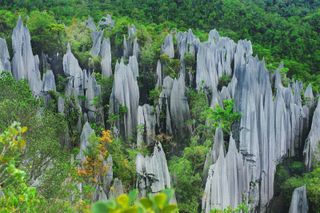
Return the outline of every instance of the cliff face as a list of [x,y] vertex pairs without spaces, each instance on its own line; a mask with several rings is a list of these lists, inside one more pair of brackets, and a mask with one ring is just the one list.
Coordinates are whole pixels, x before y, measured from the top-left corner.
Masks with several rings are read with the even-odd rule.
[[[164,66],[159,60],[153,73],[158,79],[156,85],[161,91],[158,104],[154,106],[147,105],[139,106],[140,93],[138,84],[139,70],[139,43],[134,26],[128,26],[128,35],[123,42],[123,58],[116,64],[113,73],[111,65],[111,51],[110,38],[103,38],[103,30],[97,28],[91,18],[87,23],[88,28],[92,30],[92,56],[101,56],[101,71],[104,76],[114,76],[113,87],[109,102],[109,115],[123,113],[115,125],[114,135],[128,139],[133,137],[139,147],[146,145],[154,147],[152,154],[145,156],[137,154],[136,169],[139,179],[137,183],[141,195],[145,195],[148,188],[154,193],[171,186],[166,156],[161,144],[155,138],[156,133],[164,133],[181,139],[192,132],[192,127],[186,123],[191,116],[186,91],[186,85],[192,86],[194,81],[197,89],[205,89],[212,107],[219,105],[223,108],[223,100],[235,99],[235,110],[242,115],[236,130],[232,133],[226,150],[222,129],[217,128],[213,146],[207,156],[204,169],[205,185],[202,201],[202,212],[208,212],[213,208],[235,207],[241,202],[250,200],[250,205],[263,212],[273,196],[274,177],[277,165],[285,157],[299,155],[300,149],[304,147],[305,165],[311,170],[314,161],[319,161],[320,122],[320,110],[319,101],[312,120],[311,129],[306,140],[305,134],[310,129],[309,122],[312,115],[312,105],[315,99],[310,85],[304,92],[301,82],[294,82],[285,87],[282,83],[280,74],[281,66],[273,75],[267,70],[264,61],[253,55],[251,42],[246,40],[235,42],[228,38],[220,36],[216,30],[210,31],[208,41],[202,42],[189,30],[188,32],[178,32],[176,36],[177,46],[173,41],[173,33],[167,36],[160,50],[170,58],[178,58],[180,62],[179,78],[174,79],[162,72]],[[79,159],[83,159],[83,153],[86,148],[89,136],[93,131],[88,122],[97,121],[103,122],[103,107],[92,104],[96,98],[101,98],[101,88],[93,74],[81,68],[69,45],[63,59],[63,70],[68,80],[65,90],[65,98],[74,98],[76,103],[73,107],[80,111],[78,119],[78,130],[82,129]],[[5,40],[0,39],[0,70],[11,70],[16,80],[27,79],[34,96],[44,96],[50,91],[56,91],[55,74],[50,70],[45,70],[42,79],[40,74],[38,57],[33,55],[28,30],[19,19],[12,36],[13,56],[10,67],[10,58]],[[121,180],[114,180],[114,192],[109,190],[113,178],[112,171],[105,177],[104,186],[97,186],[95,199],[105,199],[119,194],[123,189]],[[196,72],[192,73],[186,70],[185,57],[187,52],[196,59]],[[231,81],[220,89],[218,88],[219,80],[222,76],[229,76]],[[59,97],[58,109],[62,114],[66,109],[64,98]],[[102,24],[112,27],[114,23],[109,15]],[[294,195],[291,209],[296,209],[296,201],[300,195]],[[301,98],[302,93],[310,102],[304,103]],[[112,165],[112,157],[104,163]],[[85,101],[78,98],[84,95]]]

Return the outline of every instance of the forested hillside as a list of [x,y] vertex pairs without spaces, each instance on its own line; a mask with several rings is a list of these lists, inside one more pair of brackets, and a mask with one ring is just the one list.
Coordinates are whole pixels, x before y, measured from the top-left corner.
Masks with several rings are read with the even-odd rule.
[[[11,1],[1,0],[2,8],[7,9],[16,16],[16,11],[20,11],[25,14],[35,10],[47,11],[49,16],[53,16],[57,23],[62,24],[69,24],[75,16],[76,17],[83,20],[90,15],[96,20],[100,20],[101,16],[107,13],[112,15],[116,18],[130,17],[129,22],[138,22],[147,27],[151,27],[155,24],[160,24],[165,26],[169,29],[174,28],[181,30],[186,30],[192,28],[201,39],[206,39],[206,33],[213,28],[219,30],[220,34],[230,37],[235,40],[246,39],[253,41],[254,45],[254,51],[261,57],[265,57],[268,63],[272,64],[271,68],[275,68],[280,61],[284,61],[285,66],[289,68],[289,76],[313,82],[315,87],[319,82],[317,75],[313,75],[320,69],[320,60],[319,55],[320,43],[319,34],[320,30],[319,21],[320,16],[319,5],[319,0],[271,1],[256,0],[250,1],[229,0],[207,1],[141,1],[137,0],[103,1],[70,0],[44,1],[40,0],[28,1]],[[11,30],[14,23],[9,14],[6,14],[4,23],[1,26],[1,33]],[[53,21],[52,18],[46,21]],[[38,42],[34,41],[35,46]],[[3,15],[6,11],[1,12]]]
[[0,212],[221,212],[320,212],[320,103],[318,99],[320,88],[320,0],[218,0],[212,1],[194,0],[0,0]]

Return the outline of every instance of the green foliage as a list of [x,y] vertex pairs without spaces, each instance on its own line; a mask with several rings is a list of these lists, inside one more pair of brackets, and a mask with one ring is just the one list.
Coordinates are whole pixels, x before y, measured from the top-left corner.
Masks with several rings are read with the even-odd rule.
[[149,91],[149,98],[151,102],[152,100],[153,105],[156,106],[159,101],[160,96],[162,89],[158,87],[154,88],[154,89]]
[[192,54],[188,52],[184,55],[184,60],[186,67],[186,69],[188,72],[195,73],[195,69],[194,69],[196,65],[196,63],[195,56]]
[[34,187],[29,187],[27,181],[26,172],[18,168],[17,167],[17,161],[21,161],[21,156],[25,148],[26,143],[25,139],[23,135],[26,132],[27,128],[22,126],[18,123],[14,123],[6,130],[0,134],[0,148],[1,152],[0,157],[0,189],[3,194],[0,199],[1,212],[11,212],[15,211],[24,212],[35,212],[36,206],[39,204],[40,200]]
[[203,191],[201,187],[193,187],[202,185],[202,179],[201,177],[203,166],[208,149],[206,146],[197,144],[195,137],[190,146],[184,149],[182,157],[173,157],[169,162],[169,169],[171,174],[173,178],[173,184],[176,190],[176,197],[179,204],[179,212],[197,212],[199,207],[199,201],[201,198]]
[[53,15],[48,12],[44,11],[41,12],[36,10],[30,13],[29,18],[26,23],[29,29],[32,36],[32,46],[35,53],[40,54],[44,52],[48,54],[55,54],[58,52],[63,52],[65,43],[64,44],[64,39],[65,34],[64,25],[57,23]]
[[115,212],[142,213],[150,212],[151,213],[171,213],[178,212],[177,204],[171,204],[170,201],[174,194],[173,190],[167,189],[163,191],[154,195],[149,195],[138,200],[137,197],[138,193],[136,189],[127,194],[123,194],[116,198],[111,200],[105,201],[100,201],[95,203],[92,207],[92,212],[95,213]]
[[231,80],[231,77],[229,75],[226,74],[222,75],[219,79],[218,84],[217,88],[218,86],[218,90],[221,90],[223,86],[227,86]]
[[244,203],[239,204],[235,209],[234,207],[234,209],[230,207],[228,207],[222,210],[217,209],[213,209],[209,212],[212,213],[249,213],[250,211],[250,209],[248,205]]
[[136,152],[132,152],[133,150],[119,138],[115,138],[113,142],[108,146],[108,150],[111,155],[112,155],[113,163],[113,171],[114,177],[116,177],[120,179],[126,189],[131,189],[135,184],[136,177],[135,162]]
[[224,132],[224,133],[228,134],[230,133],[232,124],[236,121],[240,119],[240,114],[234,111],[233,106],[234,108],[234,103],[232,99],[228,100],[224,100],[223,102],[224,108],[223,108],[218,105],[213,109],[212,108],[208,108],[200,114],[204,120],[206,118],[209,124],[210,125],[214,127],[214,128],[221,127]]
[[310,209],[311,212],[315,212],[320,209],[320,168],[315,168],[312,172],[303,174],[302,176],[296,176],[288,178],[281,186],[281,189],[284,191],[286,200],[288,202],[290,202],[291,196],[294,189],[301,186],[306,185],[307,189],[307,197],[309,201],[309,205]]
[[179,59],[174,59],[169,58],[169,56],[165,54],[161,54],[163,55],[160,55],[160,59],[163,65],[164,65],[163,69],[164,73],[172,78],[177,78],[178,76],[179,71],[180,67],[180,63]]
[[[61,196],[60,190],[64,190],[61,186],[65,180],[64,177],[68,176],[68,170],[64,168],[68,165],[68,158],[63,148],[63,144],[67,128],[67,124],[63,116],[47,109],[43,109],[42,101],[33,97],[28,85],[25,81],[17,81],[11,76],[6,73],[2,73],[0,77],[0,129],[3,130],[8,126],[15,121],[19,121],[23,126],[27,126],[29,130],[25,135],[26,143],[27,148],[23,151],[23,155],[19,159],[15,161],[15,166],[20,169],[23,169],[25,173],[24,177],[27,182],[39,178],[40,176],[44,178],[39,185],[40,195],[50,199],[57,198],[54,196]],[[55,175],[48,175],[55,171]]]

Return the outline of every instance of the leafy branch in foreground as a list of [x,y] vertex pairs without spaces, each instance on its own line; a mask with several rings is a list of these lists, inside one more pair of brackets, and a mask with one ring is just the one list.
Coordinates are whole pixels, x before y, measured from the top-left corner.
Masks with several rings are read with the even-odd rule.
[[174,191],[170,189],[166,189],[161,192],[154,195],[150,194],[146,197],[139,199],[137,198],[138,192],[137,190],[133,190],[127,194],[123,194],[116,198],[111,200],[105,201],[100,201],[93,204],[92,209],[92,213],[104,213],[108,212],[111,213],[115,212],[140,213],[173,213],[178,212],[178,208],[176,204],[172,204],[170,201],[174,194]]

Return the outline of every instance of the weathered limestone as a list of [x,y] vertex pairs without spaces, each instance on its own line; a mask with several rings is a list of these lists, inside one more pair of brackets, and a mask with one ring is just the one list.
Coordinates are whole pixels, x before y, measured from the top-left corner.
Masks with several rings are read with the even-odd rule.
[[98,118],[103,120],[103,114],[102,109],[103,108],[99,107],[99,101],[97,100],[101,100],[101,88],[98,84],[95,78],[91,75],[87,73],[86,73],[83,75],[87,77],[84,79],[87,79],[83,89],[86,97],[85,106],[87,111],[89,121],[94,121],[96,120],[96,116],[97,114],[101,116]]
[[106,17],[102,17],[99,22],[98,24],[100,28],[113,28],[115,24],[115,22],[112,18],[111,15],[107,14]]
[[289,213],[307,213],[308,211],[308,210],[307,191],[305,186],[301,186],[301,187],[295,189],[293,193],[290,206]]
[[[174,81],[170,76],[166,76],[163,81],[162,90],[160,94],[159,103],[159,105],[157,111],[157,124],[160,128],[161,131],[166,133],[168,134],[172,134],[171,114],[170,113],[170,100],[171,92],[173,85],[173,81]],[[166,114],[165,118],[163,122],[160,116],[162,111],[164,113]]]
[[11,69],[10,58],[8,49],[7,44],[5,39],[0,38],[0,74],[3,71],[11,71]]
[[209,169],[208,176],[202,201],[202,208],[204,212],[210,212],[210,210],[214,208],[223,209],[229,206],[234,208],[240,204],[243,200],[243,196],[247,196],[249,189],[249,184],[245,181],[246,175],[246,166],[241,154],[237,150],[234,139],[230,137],[228,153],[225,156],[224,144],[222,130],[218,128],[216,132],[215,141],[214,146],[210,153],[213,153],[207,157],[206,163],[211,161],[212,163]]
[[112,61],[111,54],[111,48],[110,41],[109,37],[108,39],[103,38],[103,42],[102,42],[100,54],[101,56],[101,71],[104,76],[108,77],[112,76],[111,59]]
[[235,56],[236,49],[240,44],[236,45],[231,39],[222,37],[222,38],[216,37],[218,38],[212,38],[215,42],[209,40],[208,42],[200,43],[197,54],[197,59],[196,78],[197,88],[199,89],[202,87],[212,92],[213,90],[217,88],[218,82],[220,77],[224,75],[232,76],[232,71],[231,66]]
[[128,27],[128,37],[127,39],[125,35],[124,37],[123,44],[124,48],[123,51],[123,56],[127,58],[130,56],[134,55],[137,59],[139,54],[140,49],[139,45],[137,41],[136,33],[136,29],[134,25],[132,25]]
[[[233,98],[235,102],[235,109],[242,115],[239,124],[239,133],[237,133],[237,143],[239,148],[229,146],[228,155],[231,150],[238,150],[239,162],[243,162],[243,172],[238,172],[236,178],[230,170],[231,179],[224,172],[226,167],[235,169],[231,165],[227,166],[230,159],[226,161],[219,154],[219,160],[206,163],[206,168],[210,167],[207,180],[206,191],[203,201],[203,210],[207,211],[213,207],[223,208],[227,205],[236,205],[244,192],[248,196],[245,198],[250,200],[253,207],[261,206],[258,210],[263,212],[273,196],[273,185],[276,166],[285,156],[295,156],[303,144],[305,130],[310,129],[308,120],[311,104],[303,105],[301,100],[302,86],[299,82],[295,82],[287,87],[282,86],[280,73],[281,67],[276,70],[274,87],[277,91],[273,99],[273,89],[269,74],[265,67],[265,63],[252,55],[252,49],[250,41],[239,41],[236,45],[232,40],[218,36],[218,32],[210,31],[209,42],[200,44],[198,50],[196,79],[198,88],[203,87],[211,92],[212,97],[211,106],[221,105],[222,100]],[[319,137],[314,132],[320,131],[310,131],[308,144],[305,149],[306,165],[310,162],[311,141],[317,141]],[[219,78],[223,75],[231,75],[232,79],[228,86],[222,88],[221,92],[216,91]],[[218,184],[226,184],[233,193],[233,197],[225,195],[228,191],[220,193]],[[307,98],[313,98],[312,91],[309,87],[305,93]],[[218,182],[226,178],[227,183]],[[317,122],[312,124],[316,128]],[[242,185],[234,179],[240,180]],[[211,171],[219,171],[212,174]],[[253,183],[249,188],[249,183]]]
[[167,35],[163,44],[161,48],[162,52],[162,54],[166,54],[169,58],[174,58],[174,50],[173,37],[171,33]]
[[52,70],[48,70],[45,74],[44,72],[43,79],[43,88],[42,90],[43,92],[56,91],[56,87],[54,74],[53,74]]
[[314,163],[320,161],[320,100],[319,98],[316,109],[313,115],[311,128],[308,137],[307,137],[303,153],[304,155],[304,163],[308,170],[311,170]]
[[179,51],[180,59],[182,60],[184,57],[186,53],[191,53],[189,54],[195,55],[199,44],[200,44],[200,40],[194,35],[191,29],[189,29],[188,32],[178,32],[176,35],[177,43],[177,47]]
[[67,51],[65,55],[63,57],[63,68],[65,75],[69,78],[68,85],[66,89],[66,95],[68,96],[73,95],[77,98],[80,94],[83,84],[83,72],[79,65],[78,61],[72,53],[71,50],[70,44],[68,44]]
[[124,193],[123,185],[122,184],[121,180],[120,180],[117,178],[116,177],[113,181],[113,184],[111,188],[110,189],[108,196],[109,199],[113,198],[117,198],[120,195]]
[[140,192],[141,196],[145,196],[147,192],[148,188],[150,188],[152,193],[156,193],[166,188],[171,188],[170,180],[170,176],[165,155],[160,142],[155,144],[153,154],[145,157],[140,154],[137,155],[136,160],[136,170],[138,175],[137,186]]
[[92,56],[98,56],[100,53],[101,45],[103,37],[104,30],[97,29],[97,28],[92,17],[89,17],[86,23],[86,25],[91,31],[91,36],[93,44],[90,52]]
[[122,59],[120,63],[121,64],[117,63],[116,65],[114,77],[114,82],[112,92],[110,98],[110,113],[117,114],[123,113],[124,108],[126,112],[125,112],[122,119],[116,123],[117,127],[120,131],[121,134],[127,138],[132,135],[133,132],[136,127],[137,123],[137,118],[139,99],[139,90],[137,81],[133,72],[130,65],[125,65]]
[[209,167],[216,162],[219,157],[219,154],[222,153],[225,155],[225,151],[224,142],[223,132],[221,128],[217,128],[215,132],[215,136],[213,146],[211,150],[209,152],[206,157],[206,160],[204,166],[204,176],[206,176],[208,172]]
[[156,87],[160,88],[162,85],[163,79],[162,72],[161,63],[159,59],[157,62],[156,72],[157,76],[157,80]]
[[135,78],[139,77],[139,68],[137,59],[135,55],[129,57],[129,61],[128,65],[130,66],[131,70],[133,73]]
[[155,113],[153,107],[147,104],[138,107],[137,129],[137,147],[141,147],[144,142],[148,145],[152,144],[154,142],[155,134],[156,120]]
[[174,134],[180,138],[184,137],[190,133],[190,126],[186,124],[186,121],[189,120],[190,116],[189,107],[187,99],[185,95],[185,84],[183,76],[180,76],[179,79],[174,79],[170,96],[170,110],[172,126],[172,131],[173,129]]
[[32,92],[35,96],[39,96],[41,92],[42,87],[42,83],[39,68],[39,60],[38,56],[34,56],[32,51],[31,44],[31,40],[29,31],[23,24],[21,17],[19,17],[17,24],[13,31],[12,38],[12,42],[14,55],[12,61],[12,72],[14,77],[18,80],[27,79],[29,85]]

